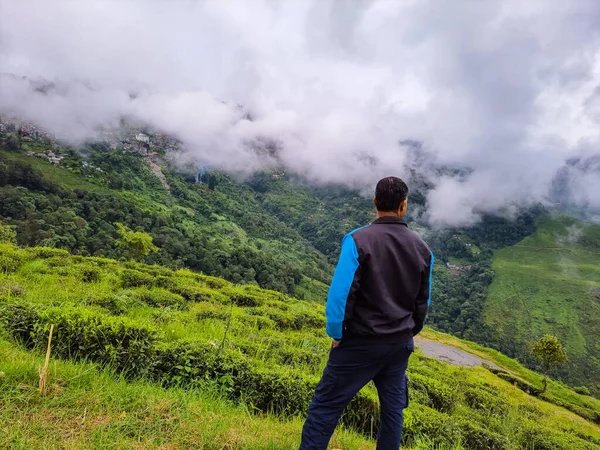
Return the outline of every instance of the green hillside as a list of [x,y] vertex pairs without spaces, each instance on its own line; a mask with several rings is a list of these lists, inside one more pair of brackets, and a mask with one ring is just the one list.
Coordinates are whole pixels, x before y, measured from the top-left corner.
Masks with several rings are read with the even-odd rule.
[[[40,142],[22,142],[19,150],[0,149],[0,223],[14,226],[20,246],[46,246],[64,249],[76,255],[106,257],[126,261],[125,250],[118,246],[117,222],[148,233],[161,251],[146,256],[144,262],[174,269],[186,268],[233,282],[251,284],[323,305],[343,234],[372,220],[374,212],[371,199],[354,190],[339,186],[314,186],[299,177],[276,170],[257,173],[244,179],[215,171],[205,171],[196,179],[195,167],[184,168],[171,162],[175,156],[161,151],[155,163],[138,152],[119,147],[111,150],[105,143],[84,144],[79,148],[54,149]],[[497,296],[498,287],[492,258],[536,231],[536,220],[543,211],[539,206],[521,210],[514,218],[485,215],[481,221],[469,227],[433,231],[409,216],[410,227],[424,236],[436,256],[435,280],[428,324],[438,330],[493,347],[518,358],[531,367],[536,367],[526,351],[534,333],[525,337],[508,331],[513,322],[500,323],[484,318],[484,310],[497,302],[502,309],[504,294]],[[569,350],[575,363],[555,375],[575,385],[594,385],[585,374],[588,369],[597,372],[597,353],[593,336],[597,335],[597,319],[583,315],[577,326],[581,334],[557,330],[556,334],[569,341]],[[412,212],[425,206],[427,186],[415,182],[409,198]],[[499,316],[501,321],[513,314],[518,316],[514,326],[533,331],[523,321],[518,308],[510,308],[509,315],[497,310],[488,317]],[[557,320],[549,302],[539,304],[546,321]],[[65,155],[58,165],[53,165],[43,153],[53,150]],[[597,241],[586,239],[578,244],[581,250],[590,250]],[[158,163],[169,188],[163,186],[155,172]],[[583,266],[577,269],[582,279],[593,280]],[[562,252],[561,267],[570,271],[569,260]],[[489,286],[494,280],[490,301],[486,303]],[[579,311],[571,310],[569,314],[580,316]]]
[[[327,356],[330,342],[324,332],[324,307],[250,285],[236,285],[219,278],[133,262],[120,263],[107,258],[72,256],[63,250],[36,247],[23,249],[0,243],[0,436],[0,448],[184,448],[297,448],[302,419]],[[500,377],[482,367],[465,368],[430,359],[417,352],[410,365],[411,402],[406,413],[406,448],[499,449],[539,448],[558,449],[596,449],[600,444],[600,401],[574,392],[561,383],[552,381],[546,394],[537,398],[523,391],[541,386],[541,377],[498,353],[427,330],[426,336],[477,353],[504,369]],[[367,386],[349,407],[334,443],[339,449],[374,448],[372,439],[377,429],[378,401],[373,386]],[[52,357],[46,394],[37,393],[38,373],[51,323],[55,325],[52,341]]]
[[558,336],[566,347],[570,360],[570,365],[559,374],[562,378],[572,383],[600,384],[600,226],[561,216],[545,215],[538,223],[537,231],[517,244],[497,251],[493,259],[494,276],[485,305],[484,313],[485,321],[498,335],[504,349],[523,359],[527,359],[527,344],[543,334],[549,333]]

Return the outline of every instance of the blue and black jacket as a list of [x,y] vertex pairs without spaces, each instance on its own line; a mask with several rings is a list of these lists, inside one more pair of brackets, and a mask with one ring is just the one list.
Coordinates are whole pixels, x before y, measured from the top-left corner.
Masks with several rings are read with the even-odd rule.
[[410,230],[403,219],[398,217],[382,217],[365,227],[357,229],[344,237],[339,261],[330,288],[326,306],[327,334],[336,340],[350,338],[394,342],[408,341],[422,330],[431,297],[431,286],[434,257],[426,243],[415,233]]

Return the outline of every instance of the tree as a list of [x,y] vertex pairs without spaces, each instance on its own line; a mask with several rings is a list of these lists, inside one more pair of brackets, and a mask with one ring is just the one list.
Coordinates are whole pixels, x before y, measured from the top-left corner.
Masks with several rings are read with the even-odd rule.
[[531,349],[532,356],[542,365],[542,369],[545,376],[543,380],[543,388],[542,393],[546,391],[548,378],[548,373],[553,369],[563,365],[568,361],[568,358],[565,349],[557,337],[550,335],[545,335],[533,343]]
[[5,225],[0,221],[0,243],[6,243],[16,245],[17,241],[16,226]]
[[6,142],[6,146],[8,150],[13,151],[19,151],[21,148],[21,143],[17,136],[14,133],[9,135]]
[[133,231],[129,228],[121,223],[115,223],[118,232],[123,240],[117,242],[118,245],[126,248],[127,252],[132,259],[141,260],[150,253],[159,251],[159,248],[153,244],[153,238],[148,234],[142,231]]

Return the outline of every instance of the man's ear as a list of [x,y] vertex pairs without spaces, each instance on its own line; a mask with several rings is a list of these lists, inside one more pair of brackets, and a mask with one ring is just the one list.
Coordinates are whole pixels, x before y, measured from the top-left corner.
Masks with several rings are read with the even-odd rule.
[[373,199],[373,203],[375,207],[376,209],[377,207],[377,200],[375,196]]
[[399,212],[402,213],[406,213],[407,209],[407,199],[406,199],[401,202]]

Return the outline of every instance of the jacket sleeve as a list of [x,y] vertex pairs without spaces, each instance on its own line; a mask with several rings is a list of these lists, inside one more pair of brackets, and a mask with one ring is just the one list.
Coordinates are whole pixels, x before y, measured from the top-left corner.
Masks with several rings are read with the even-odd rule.
[[433,253],[430,253],[429,264],[427,268],[423,272],[421,276],[421,286],[416,300],[415,309],[413,316],[415,323],[415,327],[413,330],[413,335],[417,335],[423,328],[425,319],[431,299],[433,268],[435,259]]
[[353,283],[357,282],[356,277],[359,266],[358,255],[358,251],[354,240],[350,234],[343,238],[341,253],[329,291],[326,307],[326,332],[332,338],[338,340],[342,338],[343,323],[345,315],[346,305]]

